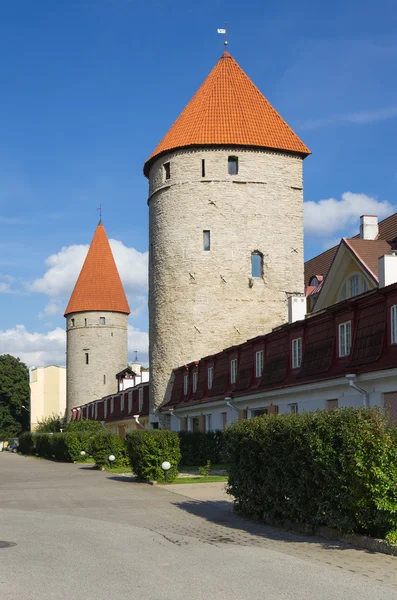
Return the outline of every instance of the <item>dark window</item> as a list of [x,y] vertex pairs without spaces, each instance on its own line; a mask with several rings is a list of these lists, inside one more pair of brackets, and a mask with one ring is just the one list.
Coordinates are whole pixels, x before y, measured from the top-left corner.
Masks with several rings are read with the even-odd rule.
[[152,423],[152,429],[157,429],[159,428],[159,424],[156,422],[154,423]]
[[238,159],[237,157],[229,156],[228,159],[228,173],[231,175],[237,175],[238,173]]
[[206,160],[202,159],[202,177],[205,177],[205,161]]
[[101,325],[105,325],[106,324],[106,320],[105,317],[100,317],[100,323]]
[[203,250],[206,251],[210,251],[210,231],[208,230],[204,230],[203,233]]
[[85,364],[87,364],[88,366],[89,362],[89,354],[87,353],[85,353]]
[[251,272],[252,270],[251,276],[257,278],[258,278],[262,277],[263,273],[263,257],[261,253],[257,252],[253,252],[251,255]]
[[170,179],[170,163],[168,162],[163,164],[164,168],[165,179],[168,180]]
[[75,320],[73,317],[70,321],[70,324],[72,328],[75,324]]
[[87,326],[87,320],[85,317],[84,322],[85,326]]

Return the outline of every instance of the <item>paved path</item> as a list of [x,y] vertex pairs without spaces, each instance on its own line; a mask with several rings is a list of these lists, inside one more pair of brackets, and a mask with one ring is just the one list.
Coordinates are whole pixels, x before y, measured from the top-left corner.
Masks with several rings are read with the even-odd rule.
[[130,480],[76,465],[59,464],[0,452],[0,540],[15,542],[16,546],[0,549],[0,600],[50,600],[67,599],[102,600],[132,598],[143,600],[252,600],[313,600],[345,599],[352,600],[397,600],[397,558],[356,549],[334,542],[287,533],[242,519],[232,513],[230,502],[222,498],[220,490],[213,492],[210,502],[203,501],[203,490],[185,488],[185,494],[200,495],[201,501],[184,496],[184,486],[178,486],[177,493],[163,487],[134,483]]

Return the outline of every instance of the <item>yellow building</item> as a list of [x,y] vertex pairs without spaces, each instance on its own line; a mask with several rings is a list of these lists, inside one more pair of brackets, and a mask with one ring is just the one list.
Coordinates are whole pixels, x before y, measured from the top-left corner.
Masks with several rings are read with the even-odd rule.
[[66,367],[52,365],[46,367],[34,368],[30,370],[30,428],[33,432],[39,423],[44,419],[54,414],[64,416],[66,408]]

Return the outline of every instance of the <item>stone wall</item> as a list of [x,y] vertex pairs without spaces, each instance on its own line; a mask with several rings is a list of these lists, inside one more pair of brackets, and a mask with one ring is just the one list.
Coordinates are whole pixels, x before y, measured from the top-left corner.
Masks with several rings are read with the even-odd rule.
[[[303,203],[302,158],[268,150],[222,149],[178,150],[159,158],[150,169],[149,190],[149,322],[151,381],[151,409],[162,403],[173,368],[264,333],[287,320],[287,298],[289,294],[303,293]],[[251,278],[251,253],[256,251],[263,254],[263,277]],[[228,175],[228,156],[239,157],[238,175]],[[203,251],[203,230],[211,231],[211,251]],[[164,165],[170,162],[170,178],[166,180]],[[205,176],[201,176],[203,159],[205,163]]]
[[[67,318],[67,418],[70,418],[72,408],[101,398],[106,395],[117,392],[117,381],[115,375],[128,365],[128,349],[127,314],[112,312],[92,312],[71,313]],[[105,324],[100,324],[100,317],[105,317]],[[88,364],[86,364],[86,354],[88,354]]]

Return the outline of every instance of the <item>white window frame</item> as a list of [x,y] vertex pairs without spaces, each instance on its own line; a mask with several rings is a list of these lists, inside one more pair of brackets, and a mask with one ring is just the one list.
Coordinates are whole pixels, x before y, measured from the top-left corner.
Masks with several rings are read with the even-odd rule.
[[300,337],[292,340],[292,369],[297,369],[301,367],[302,361],[302,337]]
[[208,432],[208,431],[212,431],[212,414],[208,414],[206,415],[205,416],[205,431]]
[[207,385],[208,389],[212,389],[213,385],[213,374],[214,368],[209,366],[207,374],[208,378],[207,381]]
[[110,413],[113,414],[114,410],[114,397],[111,398],[110,407]]
[[294,414],[298,414],[299,412],[298,407],[298,403],[294,403],[289,405],[290,407],[290,413]]
[[193,392],[194,394],[197,390],[198,380],[198,373],[196,370],[193,374]]
[[138,405],[138,412],[141,412],[143,407],[143,387],[141,387],[140,389],[139,387]]
[[261,350],[256,352],[256,369],[255,367],[256,378],[258,378],[262,376],[263,370],[263,362],[264,354],[263,350]]
[[232,359],[230,362],[230,383],[234,384],[235,382],[236,384],[237,376],[237,359]]
[[188,393],[189,382],[189,378],[187,374],[185,375],[184,376],[184,395],[186,396]]
[[94,406],[95,407],[94,410],[94,419],[97,419],[98,417],[98,403],[96,402]]
[[390,326],[391,334],[390,338],[391,340],[391,344],[397,344],[397,305],[392,305],[390,308]]
[[346,357],[350,355],[351,349],[351,321],[345,321],[347,322],[340,323],[338,327],[339,336],[339,357]]
[[357,275],[355,275],[350,278],[349,283],[349,289],[350,297],[354,297],[360,294],[360,277]]

